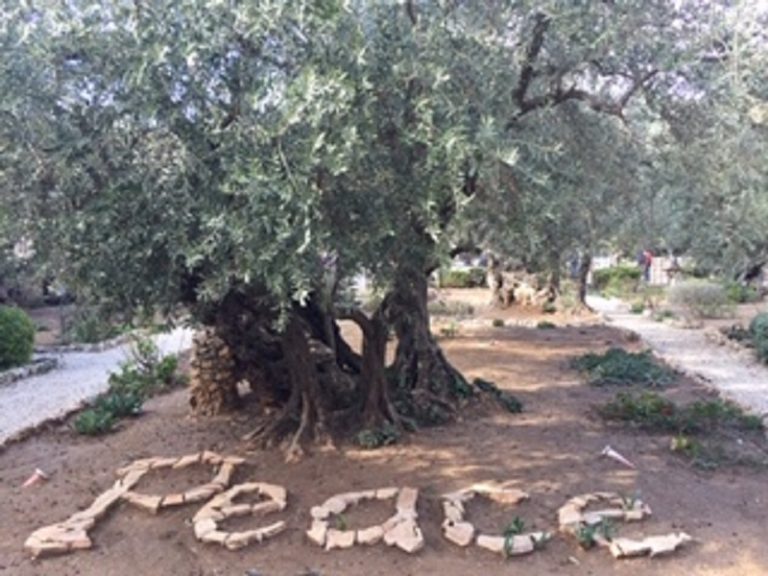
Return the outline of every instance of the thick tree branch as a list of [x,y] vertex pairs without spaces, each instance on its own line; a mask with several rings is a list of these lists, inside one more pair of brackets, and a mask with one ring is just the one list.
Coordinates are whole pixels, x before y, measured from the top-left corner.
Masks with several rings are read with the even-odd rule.
[[625,123],[624,110],[633,96],[642,88],[657,74],[659,70],[652,70],[641,76],[636,76],[627,90],[619,97],[615,99],[605,99],[595,94],[573,86],[565,88],[560,81],[549,93],[532,98],[519,101],[520,108],[518,114],[505,125],[507,130],[512,129],[521,118],[532,111],[549,107],[553,107],[568,101],[584,102],[588,107],[597,112],[615,116]]
[[535,20],[532,39],[526,51],[517,87],[513,90],[513,97],[521,109],[526,108],[526,96],[535,75],[535,65],[543,46],[546,34],[551,22],[550,17],[540,12],[535,15]]

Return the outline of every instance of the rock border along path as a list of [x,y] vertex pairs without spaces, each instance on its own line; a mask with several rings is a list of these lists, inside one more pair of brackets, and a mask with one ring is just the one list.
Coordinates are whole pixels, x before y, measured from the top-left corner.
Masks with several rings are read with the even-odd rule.
[[720,391],[724,397],[737,403],[747,410],[761,416],[768,425],[768,367],[753,359],[712,341],[704,330],[680,328],[639,315],[629,313],[627,305],[619,300],[610,300],[596,296],[589,296],[588,303],[612,325],[634,331],[649,345],[656,354],[675,368],[700,379]]
[[[118,369],[119,365],[130,357],[130,344],[126,344],[99,352],[69,352],[61,354],[59,368],[47,373],[22,379],[0,388],[0,446],[25,431],[47,421],[63,417],[77,408],[84,402],[106,391],[108,387],[109,374]],[[154,337],[161,354],[179,353],[192,346],[192,330],[178,328],[169,333]]]

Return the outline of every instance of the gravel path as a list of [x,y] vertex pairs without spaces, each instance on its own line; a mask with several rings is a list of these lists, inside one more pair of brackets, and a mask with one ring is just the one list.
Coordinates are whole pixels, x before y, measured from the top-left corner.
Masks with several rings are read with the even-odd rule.
[[595,310],[603,314],[607,321],[616,326],[634,331],[661,357],[673,367],[699,378],[716,388],[727,398],[736,402],[746,409],[762,416],[768,423],[768,368],[749,357],[713,342],[702,330],[677,328],[662,322],[658,322],[643,316],[629,313],[627,305],[617,300],[609,300],[591,295],[587,301]]
[[[76,409],[84,402],[105,391],[108,386],[108,375],[129,357],[130,345],[122,345],[102,352],[69,352],[61,354],[59,368],[51,372],[17,381],[9,385],[0,387],[0,445],[21,432],[51,419],[59,418]],[[185,329],[177,329],[169,333],[157,336],[155,340],[162,354],[177,353],[191,347],[192,331]]]

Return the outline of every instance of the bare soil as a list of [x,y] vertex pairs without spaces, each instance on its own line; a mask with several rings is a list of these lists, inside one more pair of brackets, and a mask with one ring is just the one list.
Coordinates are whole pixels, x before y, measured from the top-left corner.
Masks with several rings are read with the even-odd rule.
[[[247,412],[230,418],[191,419],[184,390],[153,399],[141,419],[128,421],[117,433],[98,439],[76,437],[66,425],[55,425],[0,452],[0,573],[16,576],[48,575],[67,576],[242,576],[249,569],[265,576],[315,573],[323,575],[420,575],[461,576],[477,574],[684,576],[761,576],[768,573],[768,549],[765,544],[768,509],[768,471],[747,467],[734,467],[702,472],[669,451],[669,437],[609,426],[595,416],[594,406],[613,397],[616,390],[587,387],[567,363],[572,356],[614,345],[639,348],[643,344],[629,341],[625,332],[589,323],[592,319],[542,316],[534,310],[487,311],[479,307],[475,316],[442,342],[450,359],[470,378],[482,377],[517,395],[525,404],[524,414],[469,408],[455,424],[420,431],[398,445],[366,452],[349,443],[332,452],[316,449],[298,464],[285,464],[279,451],[250,451],[240,438],[254,426]],[[37,527],[67,518],[112,484],[115,470],[133,459],[159,455],[181,455],[204,449],[245,456],[248,462],[237,470],[233,482],[256,480],[281,484],[289,489],[289,507],[282,513],[234,522],[238,529],[286,519],[289,530],[268,542],[233,552],[196,542],[189,522],[199,505],[168,510],[154,516],[121,503],[93,529],[94,550],[32,562],[21,549],[25,538]],[[685,530],[697,541],[667,558],[616,561],[604,550],[582,551],[575,542],[558,535],[542,551],[508,561],[478,548],[460,549],[441,538],[439,494],[488,479],[509,480],[532,495],[530,501],[515,507],[494,506],[479,498],[469,506],[469,518],[485,531],[498,533],[517,516],[538,529],[556,530],[556,509],[573,495],[602,489],[640,495],[654,510],[653,518],[638,524],[618,527],[620,535],[639,536]],[[419,520],[428,544],[413,557],[383,545],[327,553],[308,542],[303,532],[310,526],[310,508],[337,493],[394,485],[420,487]],[[512,324],[520,318],[577,324],[550,330],[512,326],[493,328],[489,320],[498,317]],[[637,470],[629,470],[598,455],[607,443],[637,463]],[[355,527],[387,515],[377,506],[366,512],[363,505],[347,518]],[[708,394],[695,381],[683,378],[672,394],[693,398]],[[25,490],[19,486],[37,466],[52,475],[49,482]],[[468,291],[458,297],[484,304],[488,292]],[[179,481],[181,490],[197,477],[191,472]],[[139,484],[136,491],[152,486]]]

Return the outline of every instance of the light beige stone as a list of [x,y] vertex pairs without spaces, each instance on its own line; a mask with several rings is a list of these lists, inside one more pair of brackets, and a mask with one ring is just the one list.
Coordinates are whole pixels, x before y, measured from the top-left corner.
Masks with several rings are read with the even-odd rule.
[[455,522],[462,522],[464,514],[464,510],[463,506],[461,502],[455,501],[443,501],[443,508],[444,514],[446,519]]
[[261,542],[261,534],[256,531],[248,531],[246,532],[239,532],[231,533],[224,539],[224,546],[230,550],[237,550],[245,547],[254,542]]
[[572,504],[567,504],[558,510],[558,521],[561,530],[569,530],[582,522],[583,517],[581,511],[573,506]]
[[234,504],[232,505],[223,507],[219,510],[224,517],[234,517],[248,515],[252,513],[252,505],[248,504]]
[[193,518],[193,522],[195,522],[206,519],[210,519],[217,522],[225,519],[226,517],[221,511],[221,510],[208,504],[197,512]]
[[287,500],[287,490],[283,486],[275,485],[276,484],[258,483],[258,489],[259,493],[268,497],[276,502],[285,503]]
[[205,486],[190,489],[183,493],[185,503],[190,503],[208,500],[212,495],[220,491],[216,486],[205,485]]
[[633,510],[628,510],[624,512],[624,519],[627,521],[638,521],[643,520],[646,515],[643,510],[631,509]]
[[250,513],[255,516],[265,515],[273,512],[277,512],[283,510],[286,506],[285,502],[271,501],[264,502],[260,502],[250,506]]
[[688,534],[681,532],[658,536],[651,536],[639,541],[627,538],[620,538],[616,539],[611,543],[610,548],[611,554],[616,558],[620,558],[638,556],[648,554],[652,557],[659,555],[668,554],[673,552],[680,546],[692,540]]
[[177,462],[173,464],[172,469],[178,469],[195,465],[200,463],[202,455],[201,453],[194,453],[196,454],[191,454],[180,457]]
[[320,520],[324,520],[328,518],[331,513],[328,509],[323,506],[315,506],[310,509],[310,514],[313,519]]
[[162,497],[161,507],[171,507],[183,505],[185,502],[183,494],[170,494]]
[[321,520],[313,520],[311,527],[306,532],[307,537],[313,542],[319,546],[324,546],[326,541],[326,537],[328,530],[328,522]]
[[132,471],[136,471],[140,470],[147,471],[155,460],[155,458],[147,458],[134,461],[130,464],[124,467],[117,469],[116,473],[119,476],[124,476],[128,473]]
[[146,495],[133,492],[127,492],[123,495],[123,499],[135,506],[146,510],[154,514],[156,514],[159,510],[162,498],[159,496]]
[[388,487],[384,488],[376,489],[376,498],[380,500],[385,500],[393,498],[398,495],[399,490],[395,487]]
[[284,531],[286,527],[286,523],[283,521],[279,521],[265,527],[260,528],[256,530],[260,534],[259,541],[272,537]]
[[152,460],[150,467],[151,469],[166,468],[171,467],[179,461],[179,457],[159,457]]
[[204,533],[200,539],[204,542],[209,543],[215,543],[223,545],[230,533],[217,530],[214,530]]
[[503,489],[491,491],[484,494],[486,497],[495,502],[503,504],[516,504],[529,498],[529,494],[523,491],[511,488],[503,488]]
[[334,496],[325,501],[323,507],[331,513],[336,515],[340,514],[347,508],[347,504],[342,498]]
[[213,519],[207,518],[205,519],[201,519],[194,523],[194,531],[196,538],[201,539],[206,533],[217,530],[217,523]]
[[382,540],[384,536],[384,529],[380,526],[373,526],[365,529],[358,530],[356,536],[356,542],[365,545],[372,545],[376,544]]
[[148,469],[136,469],[128,472],[121,478],[115,483],[114,488],[119,489],[128,490],[133,488],[146,473],[147,473]]
[[476,544],[480,547],[495,553],[504,554],[505,544],[505,538],[501,536],[491,536],[482,534],[477,537]]
[[474,538],[475,530],[474,526],[468,522],[456,522],[448,520],[443,523],[443,531],[445,538],[457,545],[464,547],[472,543]]
[[396,507],[399,514],[404,515],[416,515],[416,509],[418,497],[418,489],[410,487],[401,488],[396,501]]
[[504,553],[511,556],[523,555],[531,553],[535,550],[535,541],[530,536],[520,535],[513,535],[507,542]]
[[325,550],[342,549],[351,548],[355,542],[355,531],[351,530],[345,531],[334,529],[328,529],[326,536]]
[[246,459],[241,457],[235,456],[225,456],[223,460],[223,462],[237,466],[245,463]]
[[390,546],[395,546],[408,553],[415,553],[424,547],[424,537],[419,527],[413,519],[405,519],[397,524],[394,528],[384,533],[384,542]]
[[235,465],[230,463],[224,462],[220,467],[217,473],[211,481],[212,484],[216,484],[220,485],[221,489],[225,488],[230,484],[231,477],[235,470]]

